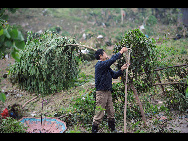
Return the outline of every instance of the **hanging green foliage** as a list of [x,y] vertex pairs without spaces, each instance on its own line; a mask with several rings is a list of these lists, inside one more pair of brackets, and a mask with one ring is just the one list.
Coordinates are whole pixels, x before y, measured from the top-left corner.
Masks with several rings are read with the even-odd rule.
[[10,80],[13,84],[18,83],[21,89],[24,89],[28,91],[37,93],[46,94],[53,93],[72,86],[75,78],[76,78],[79,71],[78,66],[80,60],[78,54],[78,49],[74,46],[70,46],[66,44],[76,44],[76,41],[73,39],[68,39],[67,37],[63,37],[57,34],[53,33],[49,31],[47,31],[41,34],[37,38],[33,38],[32,33],[28,33],[27,41],[26,43],[25,50],[20,51],[20,61],[15,63],[10,70],[10,77],[9,75]]
[[[130,58],[131,62],[130,60],[131,65],[129,67],[129,72],[128,79],[129,77],[129,82],[134,83],[134,84],[137,88],[137,91],[140,92],[146,91],[152,86],[153,78],[152,76],[153,72],[155,66],[156,68],[156,62],[157,58],[156,54],[157,52],[156,48],[155,41],[154,39],[148,38],[138,29],[134,29],[136,30],[131,30],[127,32],[120,42],[115,45],[114,49],[114,53],[116,53],[120,51],[123,46],[126,46],[127,48],[131,48],[132,50]],[[125,55],[120,59],[119,58],[118,63],[117,68],[120,69],[122,65],[126,63],[126,59]],[[123,81],[125,80],[123,79],[122,79]]]

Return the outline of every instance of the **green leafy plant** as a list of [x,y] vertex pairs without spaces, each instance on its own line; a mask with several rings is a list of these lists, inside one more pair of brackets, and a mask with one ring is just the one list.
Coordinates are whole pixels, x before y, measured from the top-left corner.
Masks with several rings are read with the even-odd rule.
[[150,16],[149,17],[146,24],[150,26],[151,25],[153,25],[157,23],[157,20],[155,16],[152,15]]
[[6,99],[6,95],[4,93],[0,93],[0,100],[4,103]]
[[95,109],[94,111],[95,107],[95,100],[94,95],[96,91],[94,90],[96,89],[92,89],[90,92],[80,96],[74,100],[73,101],[73,105],[72,105],[74,109],[75,109],[73,115],[74,113],[74,117],[75,121],[80,122],[84,124],[87,124],[92,122],[92,119],[94,115]]
[[[153,79],[153,71],[156,66],[156,62],[157,58],[156,54],[157,52],[155,42],[155,40],[150,38],[145,37],[145,35],[138,29],[134,29],[136,30],[131,30],[127,32],[120,42],[115,45],[114,49],[114,53],[116,53],[120,51],[122,47],[126,46],[127,47],[132,49],[131,55],[130,56],[131,64],[129,68],[129,72],[128,76],[129,80],[129,83],[133,83],[136,87],[138,92],[143,92],[148,91],[150,87],[151,87],[154,80]],[[122,65],[126,63],[126,58],[124,55],[122,58],[118,60],[117,69],[120,69]],[[125,79],[123,76],[122,79],[123,83],[125,80]],[[125,70],[124,72],[124,77],[125,75]]]
[[81,133],[80,129],[79,131],[77,124],[76,126],[75,124],[74,129],[68,131],[65,133]]
[[20,61],[20,59],[19,50],[23,50],[25,46],[25,42],[21,32],[18,30],[16,26],[12,26],[7,23],[8,22],[4,20],[8,18],[8,16],[4,14],[5,10],[7,9],[13,13],[16,11],[16,8],[0,8],[0,58],[7,53],[10,49],[11,51],[11,55],[16,61]]
[[20,122],[16,120],[11,117],[6,117],[8,118],[2,119],[2,121],[0,125],[0,133],[26,133],[26,131],[27,127],[26,127],[20,123]]
[[187,108],[187,103],[185,95],[179,92],[177,91],[179,90],[173,89],[172,85],[171,87],[172,89],[167,91],[166,89],[166,108],[167,106],[170,110],[171,108],[175,110],[179,110],[180,112],[184,112]]
[[[96,107],[95,101],[96,93],[96,89],[94,88],[87,92],[85,94],[77,96],[77,98],[73,99],[71,104],[72,108],[63,109],[63,111],[57,115],[61,116],[59,115],[64,114],[68,115],[64,117],[63,120],[66,120],[69,127],[70,126],[76,124],[83,124],[85,128],[86,127],[90,127],[92,123],[94,114],[95,114],[95,110],[106,110],[100,107],[101,106]],[[124,86],[122,83],[118,83],[116,84],[112,84],[113,90],[112,94],[112,98],[115,110],[115,118],[118,122],[119,119],[120,121],[122,120],[124,115],[122,111],[124,110]],[[135,118],[133,119],[141,120],[141,116],[139,111],[139,107],[136,103],[136,102],[134,98],[134,94],[133,93],[129,91],[128,97],[128,101],[131,103],[128,105],[127,112],[127,118],[130,119]],[[104,119],[106,117],[105,115]]]
[[53,93],[68,88],[74,84],[74,80],[77,76],[79,71],[78,67],[80,59],[79,60],[78,49],[74,46],[67,46],[67,44],[76,44],[76,41],[73,39],[68,39],[67,37],[63,37],[55,33],[49,32],[51,31],[47,31],[43,33],[37,38],[33,38],[32,33],[28,33],[28,35],[25,50],[19,52],[21,56],[20,58],[20,62],[16,62],[10,69],[10,75],[9,79],[13,84],[18,83],[21,89],[24,89],[33,92],[45,94]]

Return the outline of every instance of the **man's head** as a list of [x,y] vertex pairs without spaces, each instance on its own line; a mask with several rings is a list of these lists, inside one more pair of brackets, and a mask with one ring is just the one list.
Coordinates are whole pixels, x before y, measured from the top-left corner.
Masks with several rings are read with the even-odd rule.
[[102,49],[98,49],[95,53],[95,58],[98,60],[105,61],[108,57],[104,50]]

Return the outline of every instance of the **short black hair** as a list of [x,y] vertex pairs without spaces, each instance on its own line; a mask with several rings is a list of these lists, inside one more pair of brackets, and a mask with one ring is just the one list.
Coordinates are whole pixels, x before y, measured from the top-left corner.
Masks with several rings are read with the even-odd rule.
[[98,49],[95,53],[95,57],[97,60],[101,60],[100,59],[99,55],[103,55],[104,50],[102,49]]

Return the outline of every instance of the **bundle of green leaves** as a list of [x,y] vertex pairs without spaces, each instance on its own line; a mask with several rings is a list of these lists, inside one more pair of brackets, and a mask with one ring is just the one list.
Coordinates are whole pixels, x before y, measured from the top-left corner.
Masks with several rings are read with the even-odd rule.
[[[133,49],[132,50],[130,57],[130,61],[131,65],[129,67],[129,72],[128,77],[129,83],[134,83],[135,87],[136,87],[138,92],[143,92],[147,91],[152,85],[153,81],[152,73],[153,74],[154,67],[156,67],[156,63],[157,57],[156,55],[157,51],[154,39],[148,38],[138,29],[134,29],[136,30],[131,30],[127,32],[120,42],[115,45],[114,49],[114,53],[116,53],[120,51],[122,47],[125,47]],[[125,54],[121,59],[118,60],[117,70],[118,69],[120,69],[122,65],[126,63],[127,62],[127,58]],[[125,79],[125,78],[123,76],[122,80],[124,83]],[[124,72],[124,76],[125,76],[125,70]]]
[[73,39],[68,39],[67,37],[63,37],[50,31],[47,31],[41,34],[37,38],[33,38],[33,35],[30,31],[28,34],[25,50],[19,52],[21,56],[20,61],[15,63],[10,69],[10,74],[9,78],[13,84],[18,83],[21,89],[24,89],[28,91],[37,93],[46,94],[53,93],[69,87],[73,85],[74,79],[76,78],[79,71],[78,66],[80,60],[78,54],[78,49],[74,46],[69,45],[72,44],[76,44],[76,41]]
[[0,8],[0,57],[1,59],[3,55],[4,56],[9,53],[11,53],[11,56],[17,61],[19,61],[20,57],[19,52],[19,50],[23,50],[25,45],[24,39],[21,32],[18,29],[16,25],[15,25],[12,26],[8,24],[6,20],[8,19],[8,15],[5,14],[5,11],[10,11],[11,13],[15,13],[17,9],[18,8]]
[[11,56],[17,61],[19,61],[20,57],[19,55],[19,51],[20,49],[23,50],[25,45],[24,39],[21,32],[18,30],[16,26],[10,26],[5,20],[1,19],[0,20],[0,58],[7,53],[11,52]]

